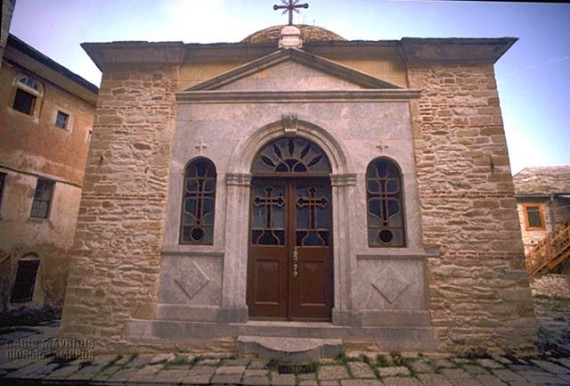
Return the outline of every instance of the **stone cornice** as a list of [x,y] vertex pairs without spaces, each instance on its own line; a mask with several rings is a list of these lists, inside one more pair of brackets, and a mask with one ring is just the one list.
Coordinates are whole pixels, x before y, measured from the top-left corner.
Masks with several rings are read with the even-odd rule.
[[296,102],[358,102],[391,101],[406,101],[412,99],[420,98],[420,91],[416,90],[386,89],[382,90],[312,91],[257,92],[241,91],[190,91],[176,94],[176,98],[179,103],[242,103],[253,102],[257,103]]
[[494,63],[519,39],[510,37],[503,38],[403,38],[400,42],[400,47],[402,56],[407,63],[419,65],[434,63]]
[[[516,42],[518,38],[507,37],[503,38],[404,38],[399,41],[361,41],[317,42],[305,44],[303,51],[315,55],[324,55],[328,57],[377,58],[380,53],[386,50],[399,50],[402,58],[410,64],[424,64],[442,62],[461,62],[494,63]],[[218,60],[223,61],[240,59],[246,62],[252,61],[277,51],[277,47],[272,45],[240,43],[186,44],[182,42],[156,42],[135,41],[131,42],[85,43],[81,45],[102,72],[111,64],[131,64],[180,65],[187,63]]]

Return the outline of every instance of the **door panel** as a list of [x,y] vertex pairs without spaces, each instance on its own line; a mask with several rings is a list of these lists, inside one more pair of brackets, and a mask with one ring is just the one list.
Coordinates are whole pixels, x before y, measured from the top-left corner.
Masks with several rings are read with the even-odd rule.
[[330,183],[328,179],[278,179],[262,178],[253,180],[252,187],[250,226],[250,241],[248,265],[248,288],[247,299],[251,317],[258,318],[297,320],[330,320],[333,295],[331,232],[331,204]]

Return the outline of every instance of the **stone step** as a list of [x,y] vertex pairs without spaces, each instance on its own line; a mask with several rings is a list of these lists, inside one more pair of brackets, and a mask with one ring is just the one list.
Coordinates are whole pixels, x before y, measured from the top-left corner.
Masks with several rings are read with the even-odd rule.
[[253,353],[267,360],[275,360],[283,364],[298,364],[314,362],[326,358],[335,358],[341,355],[343,344],[341,339],[296,338],[292,337],[276,337],[254,336],[238,336],[237,341],[237,351],[239,355],[245,355]]

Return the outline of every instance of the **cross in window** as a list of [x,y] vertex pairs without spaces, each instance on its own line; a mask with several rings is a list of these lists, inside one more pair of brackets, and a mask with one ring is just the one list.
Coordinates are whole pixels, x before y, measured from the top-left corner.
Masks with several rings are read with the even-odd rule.
[[381,140],[380,140],[378,145],[376,146],[380,151],[380,153],[383,153],[388,147],[389,149],[389,146],[384,144],[385,143]]
[[299,8],[303,8],[308,9],[309,5],[305,3],[301,4],[298,4],[299,0],[281,0],[284,5],[274,5],[273,10],[284,9],[283,14],[287,13],[288,11],[289,15],[288,25],[293,25],[293,12],[299,13],[300,12],[296,9]]
[[207,147],[203,142],[204,141],[200,141],[195,147],[198,151],[200,155],[204,155],[204,152]]

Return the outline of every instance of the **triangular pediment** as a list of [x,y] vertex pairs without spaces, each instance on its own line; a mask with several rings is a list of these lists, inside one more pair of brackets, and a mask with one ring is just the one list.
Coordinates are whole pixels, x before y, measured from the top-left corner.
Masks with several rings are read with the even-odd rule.
[[388,89],[396,90],[401,88],[393,84],[348,67],[299,49],[283,49],[236,68],[192,87],[185,91],[256,91],[260,92],[273,91],[299,91],[370,90]]

